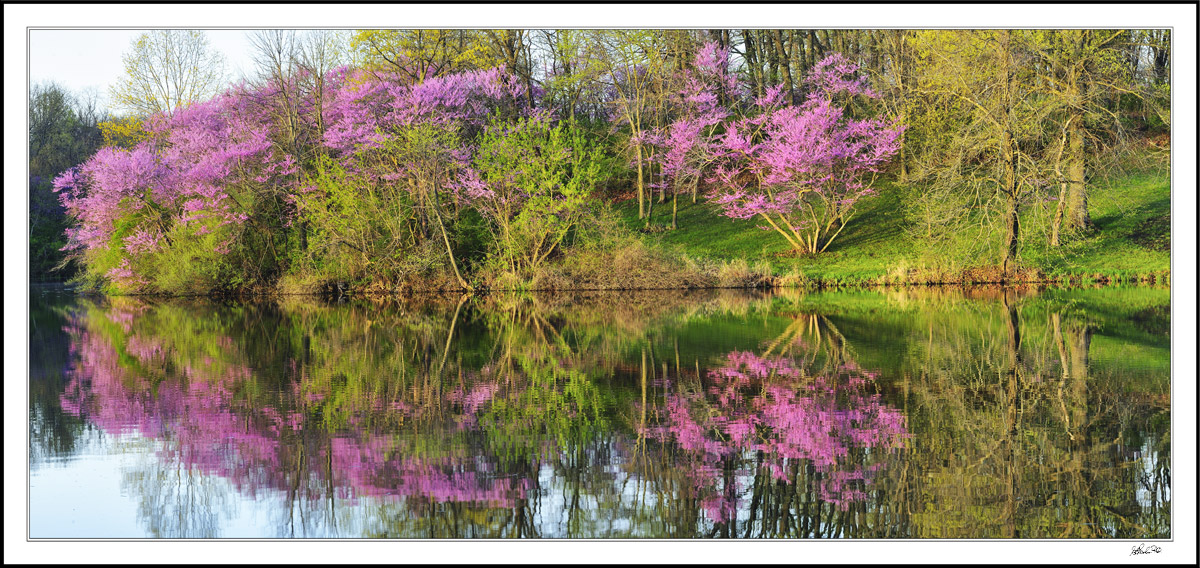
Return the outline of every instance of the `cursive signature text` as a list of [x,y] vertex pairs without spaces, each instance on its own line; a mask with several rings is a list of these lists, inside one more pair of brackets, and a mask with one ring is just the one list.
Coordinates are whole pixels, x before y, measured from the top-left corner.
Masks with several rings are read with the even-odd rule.
[[1150,545],[1148,548],[1144,543],[1133,547],[1130,555],[1135,555],[1155,553],[1161,553],[1161,548],[1155,545]]

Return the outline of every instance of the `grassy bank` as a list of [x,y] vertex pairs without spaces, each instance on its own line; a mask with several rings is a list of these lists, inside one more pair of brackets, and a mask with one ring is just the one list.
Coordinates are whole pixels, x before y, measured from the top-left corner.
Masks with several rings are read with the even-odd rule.
[[[906,207],[915,190],[888,183],[878,185],[878,194],[860,201],[855,216],[824,253],[797,257],[777,232],[757,229],[758,222],[725,218],[701,198],[696,204],[681,196],[678,212],[678,229],[670,230],[671,202],[655,203],[650,230],[644,236],[692,257],[721,261],[743,260],[754,266],[768,266],[775,276],[800,274],[809,284],[838,285],[999,282],[998,256],[979,255],[979,248],[999,250],[999,242],[980,247],[978,234],[966,234],[931,243],[923,242]],[[1018,281],[1170,281],[1170,181],[1165,172],[1150,170],[1118,176],[1092,185],[1090,212],[1094,227],[1083,234],[1070,236],[1061,248],[1047,246],[1045,219],[1054,203],[1026,205],[1022,218],[1023,234],[1018,262]],[[638,220],[636,198],[617,203],[617,210],[627,227],[642,230],[645,220]]]

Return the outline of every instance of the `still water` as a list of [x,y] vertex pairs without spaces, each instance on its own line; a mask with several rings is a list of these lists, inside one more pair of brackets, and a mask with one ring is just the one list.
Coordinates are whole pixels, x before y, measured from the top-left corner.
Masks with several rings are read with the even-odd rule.
[[806,293],[726,291],[495,295],[484,298],[428,297],[409,301],[332,303],[302,297],[251,303],[204,300],[82,297],[34,287],[30,298],[29,518],[31,538],[1075,538],[1170,538],[1170,290],[1153,288],[916,290]]

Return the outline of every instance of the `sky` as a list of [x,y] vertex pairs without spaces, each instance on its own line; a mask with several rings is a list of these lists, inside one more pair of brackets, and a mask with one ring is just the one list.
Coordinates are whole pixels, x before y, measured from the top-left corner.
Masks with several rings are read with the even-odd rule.
[[[44,30],[29,31],[29,75],[30,85],[53,81],[77,95],[94,89],[102,108],[113,110],[108,104],[108,90],[123,74],[122,55],[130,50],[131,41],[147,30],[143,29],[72,29]],[[211,49],[224,55],[229,82],[234,82],[245,74],[252,74],[254,65],[250,55],[251,51],[247,36],[252,30],[205,30]]]

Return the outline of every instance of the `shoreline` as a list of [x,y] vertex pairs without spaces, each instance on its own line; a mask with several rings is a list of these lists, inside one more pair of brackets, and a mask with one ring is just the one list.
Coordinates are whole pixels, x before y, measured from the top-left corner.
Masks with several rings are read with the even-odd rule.
[[458,286],[436,286],[404,287],[384,292],[373,286],[347,287],[335,293],[333,285],[323,286],[321,290],[299,291],[285,291],[276,287],[223,292],[219,291],[189,294],[138,293],[122,294],[107,293],[91,288],[83,288],[69,282],[48,283],[30,282],[30,287],[50,286],[78,294],[121,297],[180,298],[214,298],[227,299],[307,296],[330,298],[374,298],[407,297],[437,294],[484,296],[494,293],[660,292],[667,291],[738,290],[782,290],[797,289],[807,291],[939,288],[1006,287],[1034,286],[1059,287],[1093,286],[1102,287],[1128,285],[1139,286],[1170,287],[1170,271],[1128,275],[1108,275],[1096,272],[1092,277],[1076,275],[1014,279],[902,280],[887,278],[863,281],[844,281],[837,279],[813,279],[800,282],[781,282],[782,278],[773,275],[754,283],[737,286],[616,287],[612,286],[599,286],[531,288],[498,288],[484,287],[465,289]]

